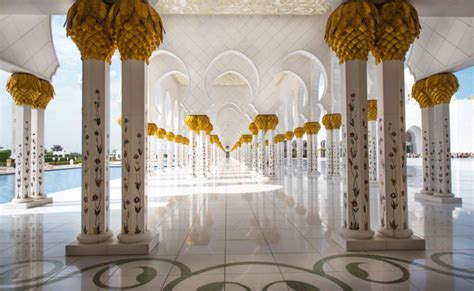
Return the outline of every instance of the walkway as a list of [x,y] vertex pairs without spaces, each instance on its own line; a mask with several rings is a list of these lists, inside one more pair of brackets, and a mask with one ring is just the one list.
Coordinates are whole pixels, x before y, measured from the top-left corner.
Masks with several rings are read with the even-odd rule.
[[[239,290],[369,290],[474,290],[474,206],[472,192],[463,196],[464,206],[460,208],[415,202],[412,194],[419,188],[410,188],[410,224],[416,235],[426,237],[427,251],[381,252],[345,252],[330,239],[330,233],[340,225],[342,181],[328,181],[324,177],[312,178],[285,175],[282,180],[260,181],[251,173],[232,163],[226,163],[215,178],[208,180],[193,180],[178,172],[152,176],[149,181],[150,227],[159,232],[161,243],[150,256],[96,257],[64,257],[64,246],[75,238],[80,229],[79,194],[77,189],[70,193],[71,201],[58,202],[25,215],[14,215],[0,211],[0,287],[37,287],[41,290],[76,290],[80,285],[83,290],[106,289],[116,287],[139,287],[138,290],[225,290]],[[120,211],[118,201],[119,181],[114,181],[112,185],[111,226],[115,233],[119,233]],[[377,212],[372,208],[372,229],[377,229]],[[377,205],[377,197],[373,195],[371,205]],[[411,178],[410,184],[419,183]]]

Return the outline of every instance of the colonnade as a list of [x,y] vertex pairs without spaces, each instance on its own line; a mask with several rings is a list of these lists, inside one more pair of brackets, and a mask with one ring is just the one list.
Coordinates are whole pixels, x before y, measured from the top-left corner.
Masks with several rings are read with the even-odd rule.
[[419,193],[415,194],[417,198],[425,199],[439,202],[456,203],[462,202],[461,198],[457,197],[452,193],[451,176],[451,168],[450,161],[451,157],[450,146],[450,127],[449,104],[455,92],[459,89],[458,79],[452,73],[440,73],[417,81],[412,88],[412,96],[420,105],[422,117],[422,152],[423,186]]
[[45,111],[47,106],[54,96],[54,89],[50,82],[27,73],[13,73],[8,79],[6,88],[12,97],[16,106],[15,110],[17,126],[15,134],[16,138],[15,151],[15,192],[12,203],[6,205],[7,208],[28,208],[46,204],[52,202],[52,198],[48,198],[45,194],[44,187],[44,161],[45,149],[44,140],[45,126],[44,121]]
[[189,166],[189,174],[193,177],[210,177],[216,172],[218,164],[223,157],[224,152],[224,148],[217,135],[212,135],[213,126],[208,116],[206,115],[187,115],[185,119],[185,123],[189,130],[189,134],[191,142],[191,146],[189,148],[188,162]]

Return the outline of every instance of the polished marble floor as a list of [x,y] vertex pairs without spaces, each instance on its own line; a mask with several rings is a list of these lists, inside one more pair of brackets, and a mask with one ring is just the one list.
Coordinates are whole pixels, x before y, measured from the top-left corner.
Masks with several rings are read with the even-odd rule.
[[[323,176],[312,178],[281,172],[278,178],[270,181],[261,181],[253,174],[233,162],[223,164],[214,178],[208,180],[188,178],[181,170],[152,175],[149,182],[149,228],[159,234],[161,243],[150,256],[65,257],[65,245],[74,240],[80,229],[80,188],[54,194],[54,205],[28,210],[0,210],[0,289],[37,290],[106,290],[123,288],[141,290],[395,290],[474,290],[474,161],[453,161],[453,185],[455,193],[463,198],[463,205],[444,205],[415,201],[414,194],[420,186],[419,160],[409,160],[409,206],[410,226],[417,235],[426,238],[427,251],[345,252],[330,239],[331,233],[339,227],[342,213],[341,180],[327,179]],[[111,227],[118,235],[120,223],[120,182],[116,180],[111,183]],[[377,186],[371,186],[372,228],[377,230]]]

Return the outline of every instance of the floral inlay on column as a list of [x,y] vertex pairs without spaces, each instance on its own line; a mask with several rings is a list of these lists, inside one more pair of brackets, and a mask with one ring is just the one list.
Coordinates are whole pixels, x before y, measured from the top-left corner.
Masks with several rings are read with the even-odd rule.
[[307,137],[307,153],[308,167],[307,171],[309,176],[318,175],[317,142],[318,144],[317,135],[321,127],[320,122],[305,122],[304,126]]
[[372,182],[376,182],[378,177],[377,170],[377,124],[376,126],[377,120],[377,100],[368,100],[368,139],[369,161],[369,180]]
[[[343,217],[343,223],[340,233],[343,237],[353,239],[368,239],[372,237],[374,232],[370,229],[368,173],[367,128],[367,72],[366,63],[369,51],[375,44],[375,33],[378,21],[378,12],[376,7],[368,1],[349,1],[340,5],[330,14],[326,27],[325,39],[328,45],[336,54],[342,66],[342,77],[345,95],[343,99],[343,120],[346,133],[345,138],[346,154],[343,197],[344,202]],[[323,125],[330,123],[323,118]],[[332,121],[330,126],[325,128],[332,130]]]
[[[379,158],[380,214],[380,225],[378,232],[385,236],[399,238],[410,238],[413,234],[408,225],[408,205],[406,155],[405,148],[405,103],[404,58],[410,46],[418,36],[420,32],[420,26],[416,10],[407,1],[395,1],[386,3],[379,7],[380,11],[379,25],[377,27],[377,41],[371,49],[376,61],[377,79],[380,84],[382,96],[377,103],[379,135]],[[397,39],[396,43],[392,39]]]

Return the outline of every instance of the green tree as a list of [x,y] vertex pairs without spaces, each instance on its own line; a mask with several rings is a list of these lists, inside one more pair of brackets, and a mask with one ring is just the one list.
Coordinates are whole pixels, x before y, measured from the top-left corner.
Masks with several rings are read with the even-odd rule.
[[54,152],[59,152],[63,151],[63,147],[60,145],[52,145],[54,146],[50,149]]

